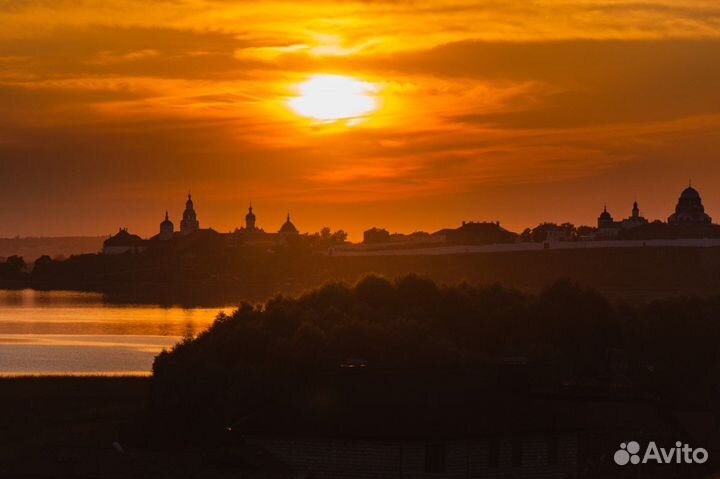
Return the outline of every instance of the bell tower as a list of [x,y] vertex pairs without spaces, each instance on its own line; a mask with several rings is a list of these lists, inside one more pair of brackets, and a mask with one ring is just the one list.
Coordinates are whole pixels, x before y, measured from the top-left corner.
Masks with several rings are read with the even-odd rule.
[[246,224],[246,228],[245,228],[247,232],[251,232],[255,231],[256,227],[255,225],[256,221],[256,217],[254,213],[253,212],[252,204],[250,204],[249,207],[248,212],[245,217]]
[[194,205],[191,194],[188,194],[188,198],[186,202],[186,207],[183,213],[183,216],[180,227],[180,233],[183,235],[187,235],[196,231],[199,229],[199,222],[196,213],[194,209]]

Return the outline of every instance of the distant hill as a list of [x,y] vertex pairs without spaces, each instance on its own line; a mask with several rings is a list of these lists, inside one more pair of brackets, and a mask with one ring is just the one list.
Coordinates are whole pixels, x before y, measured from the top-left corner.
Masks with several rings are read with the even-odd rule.
[[0,257],[6,257],[14,255],[22,256],[26,262],[31,262],[43,255],[47,255],[51,257],[68,256],[75,254],[94,253],[99,252],[106,237],[102,236],[87,237],[83,236],[71,236],[67,237],[28,237],[0,238]]

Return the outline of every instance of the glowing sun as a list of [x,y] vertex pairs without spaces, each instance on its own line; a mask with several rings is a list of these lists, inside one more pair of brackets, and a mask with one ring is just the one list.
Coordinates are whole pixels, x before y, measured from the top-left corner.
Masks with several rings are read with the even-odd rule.
[[353,119],[367,115],[377,109],[377,103],[373,95],[378,89],[375,85],[349,77],[338,75],[322,75],[313,76],[297,86],[300,95],[289,100],[289,106],[300,115],[322,121],[332,122],[333,121]]

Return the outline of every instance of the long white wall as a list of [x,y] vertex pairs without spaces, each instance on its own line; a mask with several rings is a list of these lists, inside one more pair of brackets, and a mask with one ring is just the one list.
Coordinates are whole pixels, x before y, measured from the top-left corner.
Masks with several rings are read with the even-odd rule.
[[596,241],[563,241],[539,243],[524,242],[520,243],[480,245],[468,245],[425,247],[398,249],[380,249],[368,250],[359,245],[333,247],[327,253],[332,256],[406,256],[429,255],[446,255],[472,253],[510,252],[517,251],[534,251],[548,249],[557,250],[578,249],[613,248],[658,247],[720,247],[720,239],[655,239],[653,240],[618,240]]

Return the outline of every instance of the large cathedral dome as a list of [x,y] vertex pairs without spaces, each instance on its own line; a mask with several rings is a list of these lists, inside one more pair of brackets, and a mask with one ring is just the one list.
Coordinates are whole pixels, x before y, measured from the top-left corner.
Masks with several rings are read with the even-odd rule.
[[668,219],[668,223],[674,225],[696,225],[711,224],[711,217],[705,213],[700,194],[694,187],[688,186],[681,194],[678,200],[675,211]]
[[700,195],[697,190],[692,187],[693,186],[689,186],[681,193],[680,198],[680,200],[696,200],[700,201],[701,199]]

